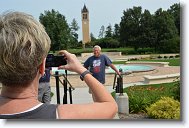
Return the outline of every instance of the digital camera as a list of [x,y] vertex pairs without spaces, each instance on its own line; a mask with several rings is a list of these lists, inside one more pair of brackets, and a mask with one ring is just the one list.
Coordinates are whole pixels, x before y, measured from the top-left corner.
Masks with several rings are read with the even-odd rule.
[[56,56],[52,54],[48,54],[46,60],[46,67],[58,67],[62,65],[66,65],[67,63],[66,58],[65,60],[64,56],[60,55],[62,56]]

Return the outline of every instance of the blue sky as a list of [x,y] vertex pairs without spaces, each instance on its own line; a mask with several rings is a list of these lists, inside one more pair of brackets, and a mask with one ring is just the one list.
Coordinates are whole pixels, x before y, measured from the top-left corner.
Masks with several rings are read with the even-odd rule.
[[175,3],[179,3],[179,0],[1,0],[0,5],[0,13],[4,12],[8,10],[18,11],[22,11],[28,13],[32,15],[37,19],[39,18],[40,13],[44,13],[44,10],[49,10],[54,9],[66,17],[66,18],[69,25],[73,19],[74,18],[75,18],[80,28],[78,32],[79,36],[79,40],[81,40],[82,36],[81,31],[81,10],[82,8],[85,3],[89,11],[90,23],[90,32],[92,32],[96,38],[97,37],[98,37],[101,26],[104,25],[106,28],[110,23],[113,27],[115,23],[119,24],[123,15],[123,10],[125,10],[129,8],[133,8],[133,6],[141,6],[143,10],[146,9],[153,13],[158,9],[161,8],[165,10],[166,10],[172,5]]

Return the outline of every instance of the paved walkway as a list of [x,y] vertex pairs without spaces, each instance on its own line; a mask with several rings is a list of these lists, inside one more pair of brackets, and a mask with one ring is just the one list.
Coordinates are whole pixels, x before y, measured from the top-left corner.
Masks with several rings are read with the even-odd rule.
[[[93,102],[92,95],[88,93],[88,88],[86,87],[82,88],[74,88],[76,89],[72,91],[72,103],[75,104],[84,104],[91,103]],[[51,87],[51,91],[55,94],[54,95],[51,100],[51,103],[56,104],[57,104],[57,98],[56,87]],[[63,99],[64,91],[63,87],[58,88],[60,89],[60,104],[63,104]],[[114,91],[112,88],[113,87],[107,86],[106,87],[106,88],[110,93]],[[67,103],[70,104],[70,98],[68,90],[67,93]],[[117,113],[114,118],[115,119],[119,119],[119,117]]]
[[[91,103],[93,102],[92,95],[88,93],[88,87],[82,87],[84,88],[78,87],[80,88],[75,88],[72,92],[72,100],[73,104],[78,104]],[[52,100],[51,103],[56,104],[57,102],[56,88],[57,87],[53,86],[52,85],[51,90],[54,94],[54,95],[51,100]],[[63,87],[59,87],[60,93],[60,103],[63,104],[63,99],[64,91]],[[124,84],[123,86],[124,88],[129,86],[136,85],[141,85],[144,83],[139,82],[138,83]],[[115,91],[112,86],[105,86],[105,87],[108,91],[108,92],[112,93],[111,92]],[[70,98],[68,90],[67,92],[67,101],[69,105],[70,102]]]

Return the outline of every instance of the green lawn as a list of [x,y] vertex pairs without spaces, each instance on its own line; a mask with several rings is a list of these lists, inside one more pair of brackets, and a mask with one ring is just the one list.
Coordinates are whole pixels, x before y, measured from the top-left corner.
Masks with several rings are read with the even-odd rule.
[[[176,81],[178,82],[166,83],[159,84],[147,85],[142,85],[132,86],[125,88],[124,89],[124,93],[128,93],[127,94],[129,98],[129,109],[130,113],[146,112],[146,107],[154,103],[162,97],[164,96],[168,97],[172,97],[177,100],[180,99],[180,81]],[[114,93],[113,91],[112,96],[115,97],[115,92]]]
[[116,64],[126,64],[126,61],[114,61],[111,63]]
[[[155,59],[153,60],[153,59],[152,60],[144,60],[144,61],[150,61],[150,62],[169,62],[169,66],[180,66],[180,59]],[[143,61],[143,60],[139,60],[139,61]],[[138,61],[138,60],[137,60]]]

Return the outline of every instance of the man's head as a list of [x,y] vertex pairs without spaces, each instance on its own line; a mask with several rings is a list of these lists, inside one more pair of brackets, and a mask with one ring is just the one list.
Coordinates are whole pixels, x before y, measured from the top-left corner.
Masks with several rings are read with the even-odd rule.
[[45,31],[44,27],[36,20],[30,15],[20,12],[10,12],[2,15],[0,15],[0,82],[1,82],[5,85],[12,85],[27,84],[31,82],[35,78],[38,71],[39,71],[39,67],[46,56],[47,55],[50,48],[50,44],[51,42],[49,37]]
[[93,52],[95,57],[99,57],[101,54],[101,47],[97,45],[95,45],[93,49]]

